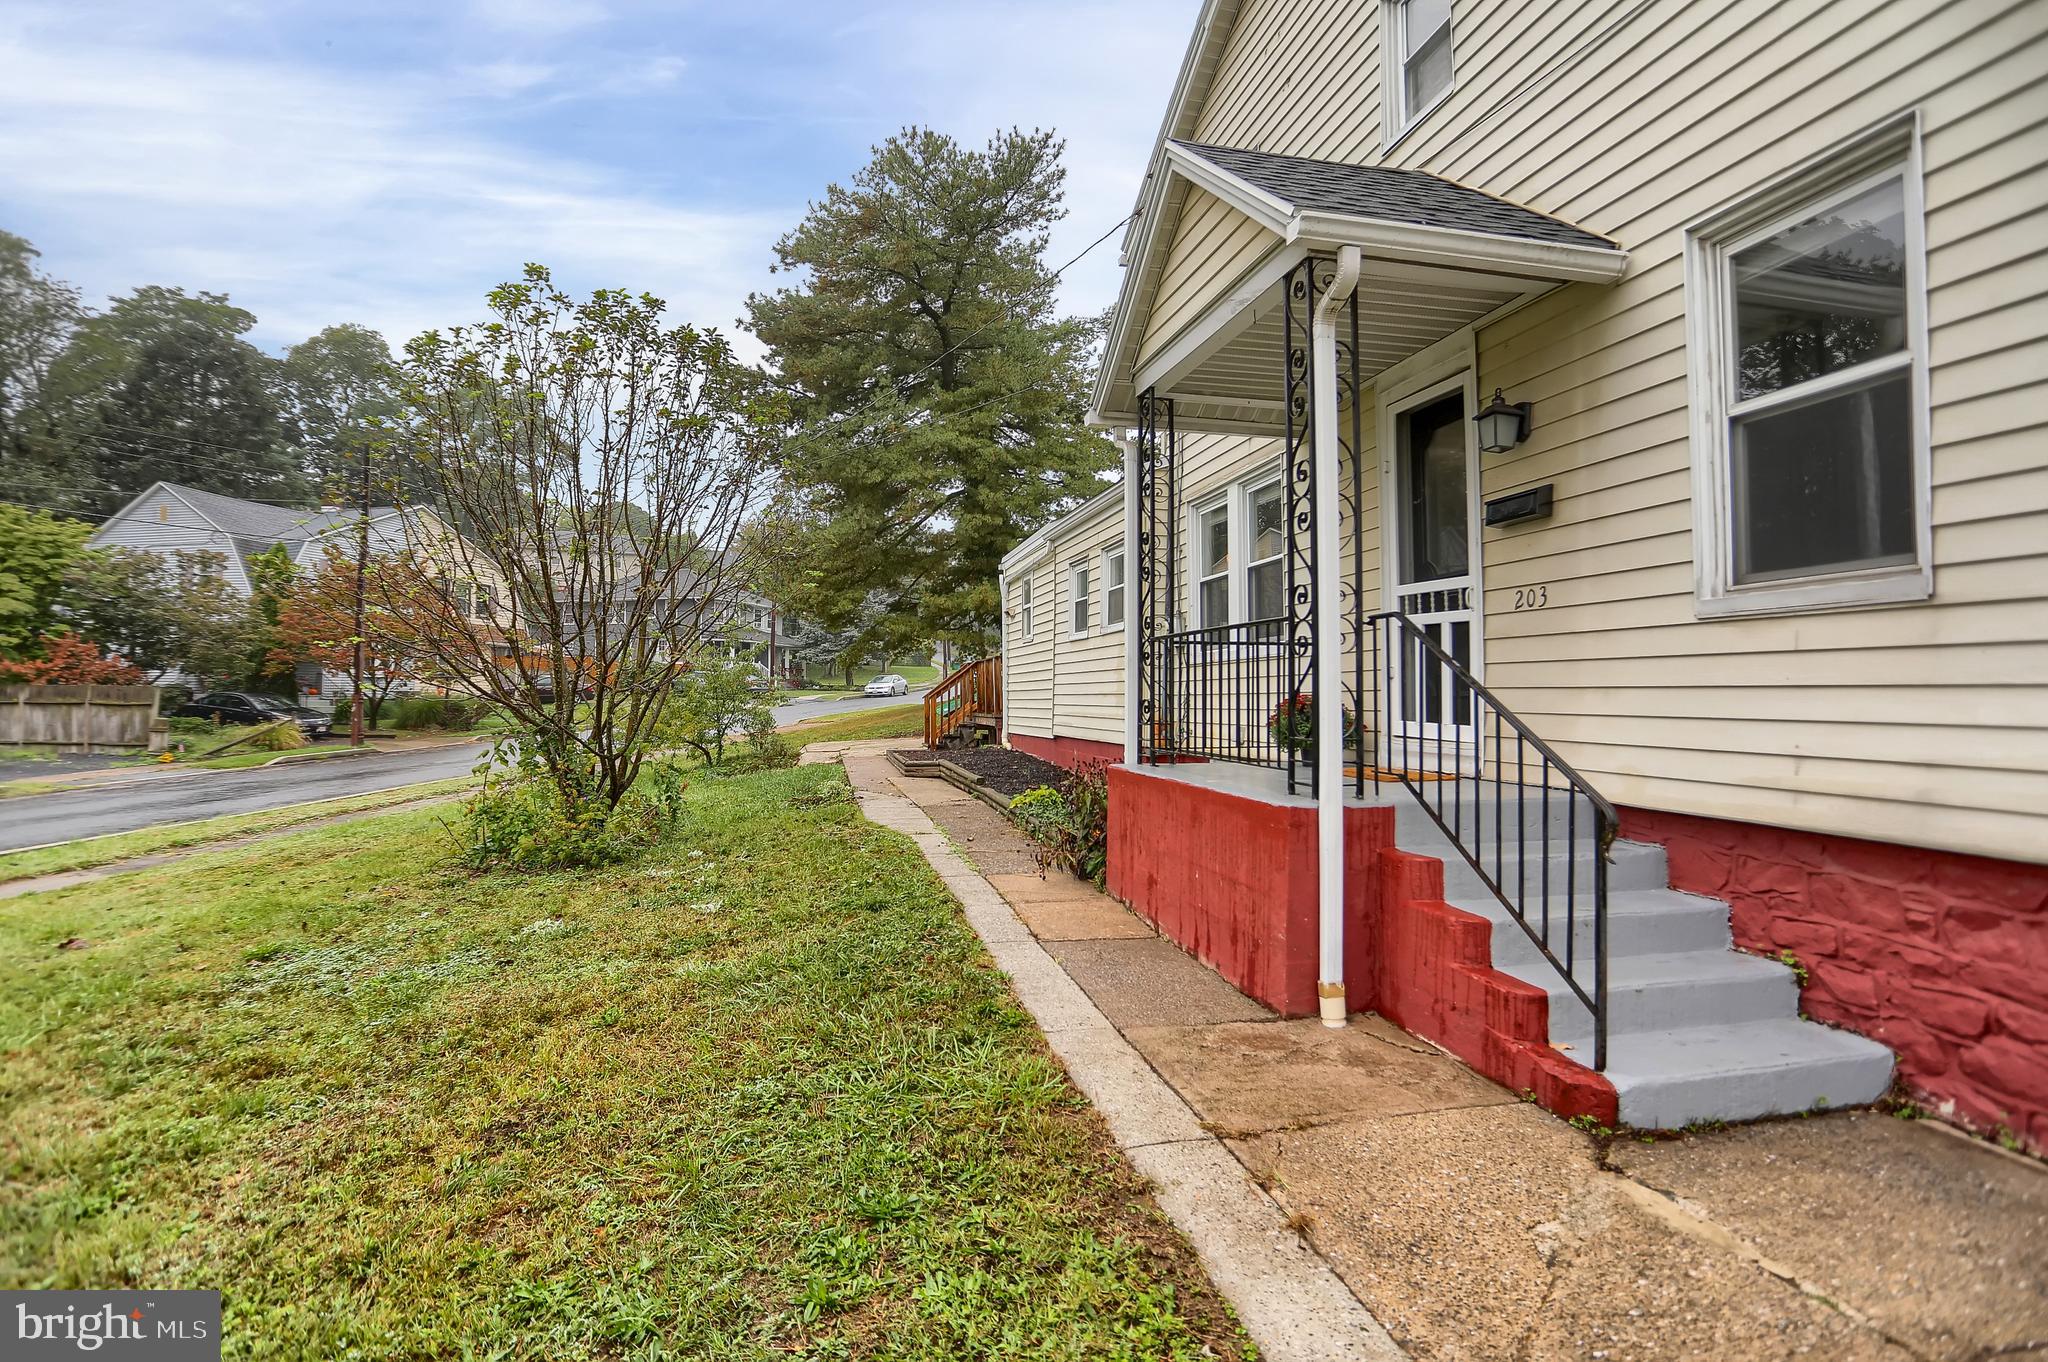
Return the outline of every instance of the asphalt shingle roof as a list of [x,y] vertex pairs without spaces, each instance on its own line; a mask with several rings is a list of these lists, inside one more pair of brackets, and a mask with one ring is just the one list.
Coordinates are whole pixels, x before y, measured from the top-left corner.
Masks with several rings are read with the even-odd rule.
[[1338,213],[1428,227],[1477,232],[1558,244],[1614,249],[1614,242],[1563,221],[1426,172],[1401,168],[1365,166],[1179,141],[1186,150],[1302,211]]

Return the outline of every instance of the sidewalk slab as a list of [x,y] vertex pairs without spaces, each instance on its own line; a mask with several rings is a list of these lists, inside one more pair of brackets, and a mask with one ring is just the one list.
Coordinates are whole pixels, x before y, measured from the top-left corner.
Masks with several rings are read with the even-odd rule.
[[[1447,1055],[1432,1050],[1375,1018],[1361,1018],[1343,1029],[1333,1029],[1313,1019],[1174,1027],[1134,1027],[1126,1031],[1131,1041],[1186,1098],[1210,1128],[1226,1134],[1251,1134],[1296,1127],[1342,1116],[1389,1116],[1441,1109],[1515,1103],[1518,1098]],[[1379,1033],[1382,1028],[1403,1038],[1399,1044]]]
[[1046,949],[1119,1027],[1185,1026],[1224,1022],[1270,1020],[1274,1014],[1241,994],[1220,977],[1165,939],[1048,941]]

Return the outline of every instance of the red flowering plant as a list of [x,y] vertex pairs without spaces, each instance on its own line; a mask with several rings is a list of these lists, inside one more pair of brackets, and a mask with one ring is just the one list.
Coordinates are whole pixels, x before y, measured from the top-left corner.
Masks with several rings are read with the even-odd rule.
[[[1283,700],[1268,720],[1268,732],[1284,752],[1290,750],[1303,757],[1314,757],[1317,748],[1315,699],[1311,694],[1304,693],[1290,700]],[[1360,736],[1356,713],[1349,706],[1343,709],[1343,743],[1346,748],[1355,747]]]

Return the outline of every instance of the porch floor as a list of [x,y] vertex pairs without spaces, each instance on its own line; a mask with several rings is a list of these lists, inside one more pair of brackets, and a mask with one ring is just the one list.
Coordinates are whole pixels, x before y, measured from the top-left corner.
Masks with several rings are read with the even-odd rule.
[[[2023,1351],[2048,1335],[2048,1168],[1934,1125],[1855,1110],[1644,1142],[1574,1130],[1423,1041],[1368,1013],[1341,1030],[1273,1017],[1088,883],[1029,873],[1029,845],[998,813],[945,783],[896,776],[874,743],[840,753],[856,789],[919,806],[1010,906],[1055,963],[1270,1195],[1354,1294],[1412,1356],[1474,1358],[1743,1358],[1960,1359]],[[1113,1127],[1128,1117],[1098,1098]]]

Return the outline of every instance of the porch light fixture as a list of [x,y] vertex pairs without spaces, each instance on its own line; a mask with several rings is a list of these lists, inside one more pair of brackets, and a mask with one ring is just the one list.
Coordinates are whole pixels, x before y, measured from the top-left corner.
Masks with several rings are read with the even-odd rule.
[[1501,388],[1497,388],[1491,401],[1478,411],[1474,419],[1478,429],[1479,448],[1484,453],[1493,454],[1505,452],[1525,440],[1528,431],[1530,404],[1505,402]]

